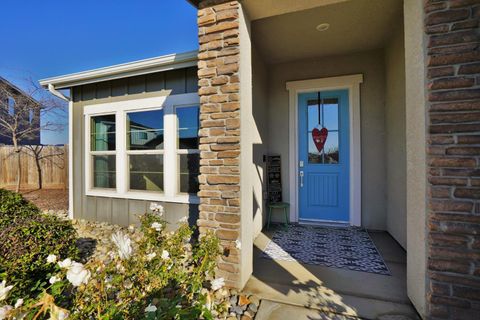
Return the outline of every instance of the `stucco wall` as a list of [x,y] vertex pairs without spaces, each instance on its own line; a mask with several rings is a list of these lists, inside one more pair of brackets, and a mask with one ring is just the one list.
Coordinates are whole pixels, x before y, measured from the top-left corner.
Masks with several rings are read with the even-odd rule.
[[263,226],[266,222],[266,217],[265,202],[263,199],[263,191],[266,190],[266,164],[263,157],[268,153],[268,78],[267,67],[258,52],[253,47],[252,54],[252,66],[253,102],[253,120],[252,127],[256,130],[253,142],[253,159],[254,169],[251,174],[253,175],[253,217],[254,239],[261,231]]
[[253,142],[258,139],[258,134],[254,125],[252,109],[252,50],[250,32],[250,21],[241,4],[239,4],[239,38],[241,50],[240,51],[240,67],[239,71],[240,81],[240,151],[240,181],[241,185],[240,189],[241,211],[241,234],[240,289],[244,286],[253,271],[253,225],[252,208],[254,188],[254,176],[252,173],[254,169],[253,156]]
[[426,88],[425,69],[426,53],[424,34],[418,30],[423,30],[424,24],[423,2],[416,0],[404,0],[405,51],[405,56],[406,92],[406,154],[407,166],[406,170],[407,182],[407,283],[408,295],[415,307],[422,317],[426,317],[426,284],[427,280],[426,263],[427,250],[426,225],[426,113],[425,106]]
[[386,134],[386,153],[387,187],[387,228],[390,234],[406,249],[406,140],[405,127],[406,123],[405,114],[405,54],[403,24],[400,24],[390,40],[385,53],[386,87],[385,122]]
[[367,228],[386,230],[386,172],[385,149],[385,114],[384,110],[385,100],[385,83],[384,50],[374,50],[354,54],[297,61],[274,65],[269,67],[269,110],[268,114],[269,132],[268,136],[269,152],[280,154],[282,159],[283,198],[287,199],[290,191],[288,169],[289,165],[288,124],[288,93],[285,87],[287,81],[303,80],[354,74],[364,74],[364,80],[360,90],[361,99],[361,130],[362,152],[362,225]]
[[[149,209],[150,201],[137,200],[107,197],[85,196],[85,171],[84,156],[85,152],[84,148],[85,128],[83,111],[85,106],[117,101],[121,101],[192,92],[197,92],[197,84],[196,67],[187,69],[182,69],[142,76],[133,77],[111,81],[101,82],[96,84],[74,87],[72,91],[73,101],[73,121],[71,125],[73,130],[73,204],[74,218],[113,223],[125,226],[138,223],[137,215],[144,213]],[[194,225],[198,217],[198,205],[192,204],[158,202],[165,206],[166,211],[165,218],[174,228],[179,218],[189,215],[189,223]]]

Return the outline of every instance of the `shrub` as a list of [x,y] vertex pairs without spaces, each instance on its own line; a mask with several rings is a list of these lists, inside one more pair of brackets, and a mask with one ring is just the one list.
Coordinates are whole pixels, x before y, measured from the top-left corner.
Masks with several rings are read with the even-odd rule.
[[39,214],[40,210],[33,204],[29,202],[25,199],[20,194],[4,189],[0,189],[0,227],[8,225],[18,219],[34,216]]
[[[191,238],[193,231],[183,218],[176,232],[166,232],[166,224],[158,205],[152,213],[148,213],[140,217],[141,231],[129,229],[130,234],[121,232],[112,235],[112,251],[102,259],[93,259],[84,265],[68,259],[50,264],[58,269],[49,282],[53,284],[35,300],[15,307],[0,304],[0,314],[2,307],[9,320],[20,314],[26,314],[28,319],[49,313],[51,319],[64,319],[68,314],[68,319],[152,319],[211,319],[228,310],[229,304],[227,290],[223,288],[224,279],[215,279],[214,271],[219,253],[219,240],[212,234],[207,234],[193,244]],[[70,304],[62,304],[62,300],[66,294],[74,294]]]
[[46,285],[46,277],[55,270],[52,266],[46,263],[46,259],[49,254],[54,254],[60,257],[77,257],[76,238],[76,232],[70,221],[63,221],[56,217],[40,214],[37,208],[18,195],[2,190],[1,197],[8,203],[0,202],[4,225],[0,227],[0,280],[5,279],[14,286],[10,295],[12,299],[20,298],[36,297]]

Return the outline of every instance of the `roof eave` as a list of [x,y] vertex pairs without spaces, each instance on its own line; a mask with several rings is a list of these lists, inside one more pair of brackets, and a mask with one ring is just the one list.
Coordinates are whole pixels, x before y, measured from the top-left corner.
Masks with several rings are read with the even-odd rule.
[[158,72],[189,67],[197,65],[197,51],[184,52],[186,53],[165,55],[163,56],[147,59],[106,67],[65,75],[43,79],[38,82],[44,87],[48,87],[51,83],[55,89],[63,89],[81,85],[100,82],[141,75]]
[[187,0],[189,3],[198,8],[199,4],[199,0]]

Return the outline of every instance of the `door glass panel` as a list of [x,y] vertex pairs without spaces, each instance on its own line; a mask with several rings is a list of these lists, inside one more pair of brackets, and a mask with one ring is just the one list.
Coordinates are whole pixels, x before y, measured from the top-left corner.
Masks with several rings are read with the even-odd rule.
[[323,163],[330,164],[338,164],[339,162],[339,141],[338,130],[337,132],[333,131],[335,132],[329,132],[327,140],[324,147],[324,154]]
[[325,98],[327,99],[313,100],[308,101],[307,116],[308,163],[310,164],[339,164],[339,109],[338,98]]
[[322,102],[324,102],[323,107],[323,113],[324,121],[323,126],[325,126],[329,131],[330,132],[333,130],[338,130],[339,119],[338,118],[339,113],[338,106],[338,100],[336,99],[326,99]]
[[309,101],[309,103],[311,102],[315,104],[309,104],[308,107],[308,130],[310,133],[313,129],[318,127],[321,122],[319,108],[316,101],[315,102],[311,101]]

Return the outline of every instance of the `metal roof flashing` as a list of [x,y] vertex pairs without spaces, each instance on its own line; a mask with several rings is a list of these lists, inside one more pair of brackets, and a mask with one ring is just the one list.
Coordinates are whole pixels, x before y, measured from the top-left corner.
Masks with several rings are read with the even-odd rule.
[[76,86],[129,77],[159,72],[190,67],[197,65],[197,59],[198,51],[191,51],[183,53],[172,54],[141,60],[121,64],[95,69],[54,77],[39,80],[40,85],[44,87],[52,86],[56,89],[64,89]]

